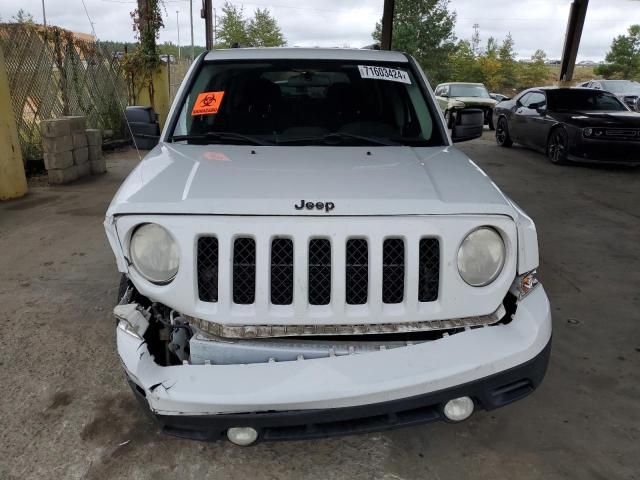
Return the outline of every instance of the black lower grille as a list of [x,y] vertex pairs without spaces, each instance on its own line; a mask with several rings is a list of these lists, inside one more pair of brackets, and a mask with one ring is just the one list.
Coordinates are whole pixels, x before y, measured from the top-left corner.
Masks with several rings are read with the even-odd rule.
[[385,240],[383,246],[383,284],[382,291],[384,303],[391,304],[401,303],[404,298],[405,259],[405,251],[404,240],[399,238],[391,238]]
[[437,239],[424,238],[420,240],[419,249],[419,273],[418,298],[420,302],[431,302],[437,300],[438,296],[439,282],[439,265],[440,261],[439,242]]
[[293,301],[293,286],[294,282],[293,273],[293,243],[291,239],[275,239],[272,241],[271,256],[271,303],[275,305],[290,305]]
[[198,241],[197,270],[198,278],[197,277],[199,298],[203,302],[218,302],[218,263],[219,259],[218,246],[218,240],[214,237],[200,237]]
[[313,239],[309,242],[308,291],[308,300],[310,305],[326,305],[330,303],[331,295],[331,285],[332,281],[331,276],[331,244],[329,240],[325,239]]
[[243,237],[238,238],[234,241],[233,256],[233,302],[237,304],[253,304],[255,301],[256,260],[256,253],[255,240],[251,238]]
[[346,278],[345,282],[346,290],[346,303],[350,305],[359,305],[367,303],[368,295],[368,244],[366,239],[349,239],[346,245]]

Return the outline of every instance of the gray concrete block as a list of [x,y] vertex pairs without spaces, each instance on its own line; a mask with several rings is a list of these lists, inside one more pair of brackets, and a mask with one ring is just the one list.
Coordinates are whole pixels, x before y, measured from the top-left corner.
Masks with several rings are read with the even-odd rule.
[[106,171],[106,160],[103,158],[101,158],[97,160],[91,160],[89,163],[91,167],[91,173],[94,174],[98,174],[105,173]]
[[78,177],[78,173],[77,166],[73,165],[73,166],[63,169],[53,169],[48,171],[48,179],[50,184],[63,184],[68,183],[77,179]]
[[43,120],[40,125],[41,135],[43,137],[51,138],[54,137],[67,136],[71,134],[70,121],[66,118],[57,118],[55,119]]
[[86,122],[84,116],[65,116],[69,121],[71,132],[83,132],[86,128]]
[[73,141],[71,135],[64,135],[66,136],[52,137],[53,138],[43,137],[42,142],[43,152],[48,153],[58,153],[73,150]]
[[74,149],[73,152],[74,163],[75,165],[79,165],[84,164],[88,162],[88,147],[81,147],[83,148]]
[[85,162],[85,163],[77,165],[76,166],[78,173],[78,178],[81,178],[87,176],[91,174],[91,167],[90,162]]
[[91,145],[88,147],[89,157],[89,161],[95,161],[100,160],[103,156],[103,154],[101,146],[97,145]]
[[45,152],[43,155],[44,159],[45,167],[47,170],[58,169],[64,169],[69,167],[73,165],[74,163],[73,155],[72,151],[67,151],[65,152],[53,153],[49,153]]
[[87,144],[90,146],[102,146],[102,129],[86,129],[85,132],[87,140]]
[[84,132],[72,132],[73,144],[73,148],[75,149],[80,148],[87,147],[87,140],[86,136]]

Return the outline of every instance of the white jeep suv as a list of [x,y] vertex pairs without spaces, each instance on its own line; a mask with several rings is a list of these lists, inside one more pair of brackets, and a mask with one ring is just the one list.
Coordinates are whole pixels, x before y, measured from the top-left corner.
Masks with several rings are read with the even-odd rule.
[[537,277],[538,249],[535,224],[468,158],[451,144],[482,135],[482,110],[461,110],[450,136],[424,73],[411,57],[399,52],[335,49],[232,49],[207,52],[195,61],[177,94],[158,144],[126,179],[107,210],[105,227],[122,279],[116,313],[118,354],[134,393],[153,413],[166,433],[209,441],[225,437],[240,446],[263,440],[321,437],[400,427],[440,419],[460,422],[479,409],[492,409],[522,398],[539,386],[548,364],[551,334],[550,306]]

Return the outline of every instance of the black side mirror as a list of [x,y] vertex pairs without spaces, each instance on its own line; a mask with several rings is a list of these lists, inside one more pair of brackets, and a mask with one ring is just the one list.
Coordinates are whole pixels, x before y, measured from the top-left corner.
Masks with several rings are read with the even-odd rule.
[[529,105],[527,108],[534,110],[536,110],[539,114],[543,114],[547,112],[546,111],[547,107],[545,102],[541,102],[537,103],[534,103]]
[[457,143],[458,142],[466,141],[478,138],[482,136],[484,125],[484,112],[479,109],[464,109],[457,112],[456,121],[453,127],[451,135],[452,141]]

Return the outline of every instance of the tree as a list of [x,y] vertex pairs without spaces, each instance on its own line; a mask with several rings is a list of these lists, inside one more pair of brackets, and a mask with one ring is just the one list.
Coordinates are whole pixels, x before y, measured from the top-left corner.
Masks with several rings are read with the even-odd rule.
[[471,44],[468,40],[461,40],[457,43],[455,51],[450,55],[450,63],[452,67],[451,78],[452,81],[470,82],[480,82],[482,77],[478,63],[474,55]]
[[12,21],[15,23],[30,24],[35,24],[34,19],[32,15],[28,12],[23,9],[19,9],[17,13],[12,17]]
[[286,45],[284,37],[275,19],[266,8],[262,9],[259,8],[255,11],[254,18],[248,23],[246,35],[251,46],[256,47],[278,47]]
[[159,69],[161,62],[158,54],[157,41],[160,29],[164,26],[162,19],[161,2],[164,0],[138,0],[138,7],[130,13],[133,23],[133,30],[139,43],[134,52],[126,55],[123,59],[123,68],[131,79],[132,89],[130,96],[134,102],[141,89],[147,87],[151,106],[155,108],[155,100],[153,80],[153,76]]
[[499,72],[502,79],[501,89],[512,89],[516,87],[518,81],[517,74],[516,54],[514,50],[514,42],[511,34],[509,32],[498,50],[498,56],[500,63],[500,70]]
[[247,32],[247,22],[244,16],[244,12],[243,7],[238,7],[228,2],[227,1],[222,9],[222,16],[217,33],[217,43],[216,47],[223,48],[229,48],[236,44],[245,45],[249,43],[249,38]]
[[549,68],[546,64],[546,54],[542,49],[537,49],[531,58],[531,62],[525,65],[524,65],[522,73],[522,86],[526,88],[539,86],[549,78],[550,74]]
[[613,40],[610,50],[605,57],[606,63],[597,67],[594,71],[597,75],[601,75],[607,78],[634,79],[640,79],[640,25],[631,25],[628,30],[628,35],[622,35],[618,36]]
[[[392,43],[392,49],[405,51],[414,56],[426,72],[433,84],[447,80],[451,74],[450,56],[455,50],[455,38],[454,29],[456,17],[455,12],[449,11],[449,0],[396,0],[394,18],[394,31]],[[372,36],[377,42],[381,42],[382,25],[378,22]]]

